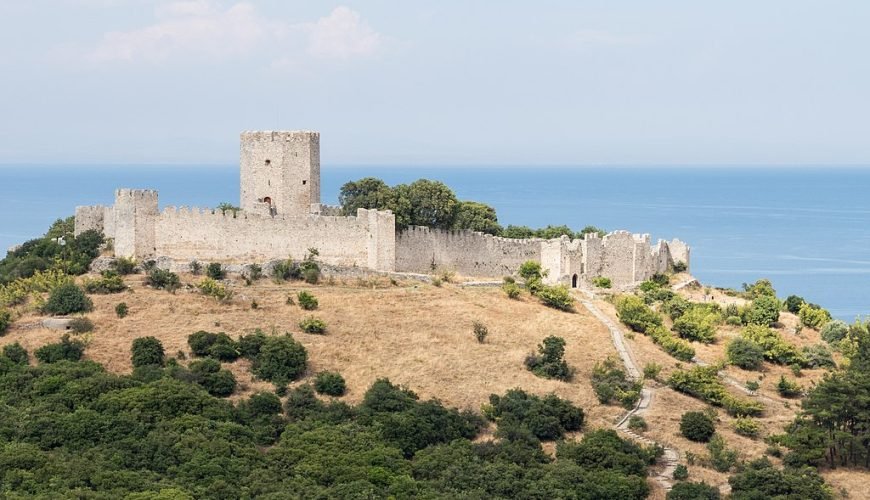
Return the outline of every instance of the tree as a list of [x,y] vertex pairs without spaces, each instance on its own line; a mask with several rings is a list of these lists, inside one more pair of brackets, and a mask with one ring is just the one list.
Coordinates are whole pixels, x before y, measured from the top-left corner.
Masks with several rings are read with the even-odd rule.
[[406,206],[410,209],[409,224],[444,229],[448,229],[452,226],[458,206],[458,201],[451,189],[442,182],[420,179],[408,185],[400,185],[395,188],[398,200],[407,199],[407,205],[399,200],[396,204],[398,210]]
[[692,411],[683,414],[680,423],[680,431],[683,436],[692,441],[701,442],[708,442],[716,430],[712,419],[702,412]]
[[531,354],[526,358],[525,363],[528,369],[537,375],[546,378],[552,378],[566,381],[571,379],[573,372],[569,367],[563,358],[565,350],[565,341],[562,337],[548,336],[538,346],[538,354]]
[[394,201],[394,195],[392,190],[383,180],[371,177],[367,177],[356,181],[347,182],[341,187],[339,195],[339,203],[342,208],[342,213],[347,216],[355,216],[359,208],[370,209],[378,209],[383,210],[392,208]]
[[156,338],[152,336],[141,337],[134,340],[131,347],[132,363],[133,367],[138,367],[151,365],[162,366],[164,362],[164,350],[161,342]]
[[779,320],[780,304],[775,296],[761,294],[753,301],[747,312],[747,323],[766,326],[772,326]]
[[252,370],[259,377],[265,380],[285,383],[296,379],[304,372],[307,365],[307,350],[288,334],[280,337],[267,337],[260,348],[259,352],[254,360]]
[[495,209],[485,204],[472,201],[460,201],[457,207],[453,225],[453,229],[477,231],[493,235],[499,235],[503,228],[499,225]]
[[715,487],[703,482],[698,483],[690,482],[682,482],[677,484],[667,493],[666,500],[718,500],[721,498],[719,490]]
[[62,285],[54,289],[51,293],[48,300],[43,307],[43,311],[51,314],[64,315],[83,312],[90,312],[93,308],[93,304],[90,298],[87,297],[82,289],[71,282]]
[[735,338],[728,343],[726,350],[726,355],[729,362],[734,365],[747,370],[757,370],[761,368],[764,357],[764,350],[756,343],[744,338]]

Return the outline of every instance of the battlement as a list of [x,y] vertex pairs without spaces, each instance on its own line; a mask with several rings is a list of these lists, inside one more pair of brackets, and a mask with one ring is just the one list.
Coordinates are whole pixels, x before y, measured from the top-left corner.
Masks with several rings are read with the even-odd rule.
[[115,198],[128,198],[146,200],[154,199],[155,201],[158,197],[158,193],[156,190],[146,189],[138,189],[120,188],[115,191]]
[[241,142],[252,141],[275,142],[309,141],[312,140],[319,140],[320,135],[318,131],[296,130],[294,131],[243,131],[240,135]]

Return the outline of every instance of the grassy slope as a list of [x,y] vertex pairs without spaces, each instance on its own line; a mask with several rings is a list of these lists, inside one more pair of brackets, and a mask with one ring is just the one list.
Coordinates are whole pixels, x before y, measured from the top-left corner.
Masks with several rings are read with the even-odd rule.
[[[526,295],[519,301],[508,300],[500,290],[491,288],[462,288],[448,283],[439,288],[415,282],[404,282],[392,287],[387,281],[352,281],[312,286],[297,283],[277,284],[265,279],[249,286],[234,280],[235,297],[231,304],[221,304],[184,288],[174,295],[142,286],[142,276],[127,277],[131,290],[117,295],[93,296],[96,308],[89,316],[96,324],[85,355],[115,372],[130,372],[129,346],[134,338],[152,334],[162,341],[169,356],[183,350],[189,358],[187,336],[196,330],[223,331],[235,337],[259,327],[268,332],[290,332],[309,349],[309,371],[299,383],[309,380],[320,370],[336,370],[343,374],[348,383],[347,402],[358,402],[372,381],[383,376],[409,387],[423,398],[437,398],[450,406],[479,410],[491,394],[517,387],[539,394],[553,392],[584,407],[591,427],[609,427],[623,413],[619,407],[599,405],[588,382],[593,364],[615,353],[607,330],[578,304],[577,313],[562,313],[545,307]],[[705,409],[705,404],[660,385],[646,420],[650,426],[647,436],[703,458],[707,453],[704,446],[684,439],[679,434],[679,417],[684,411]],[[547,335],[559,335],[567,340],[566,360],[578,371],[570,383],[540,379],[524,369],[523,359]],[[781,373],[793,378],[789,369],[766,364],[759,393],[767,398],[762,435],[781,432],[799,407],[799,402],[778,397],[774,386]],[[0,340],[0,345],[18,341],[31,352],[38,346],[58,340],[62,333],[41,328],[38,315],[24,314]],[[679,364],[641,334],[628,342],[640,367],[651,361],[663,365],[662,380]],[[762,440],[739,436],[731,430],[733,420],[720,410],[717,429],[744,459],[760,456],[767,447]],[[272,385],[253,380],[246,360],[228,365],[241,383],[234,400]],[[739,329],[722,326],[716,343],[710,346],[695,345],[701,359],[712,363],[724,357],[726,339],[739,334]],[[824,474],[835,487],[860,492],[862,472],[836,471]],[[795,316],[783,313],[783,336],[800,345],[819,342],[818,333],[804,328],[800,337],[794,335]],[[320,300],[320,308],[312,313],[285,303],[287,296],[301,290],[311,290]],[[311,314],[326,320],[329,334],[322,336],[299,333],[298,320]],[[697,465],[690,467],[690,478],[726,487],[728,476]],[[485,344],[477,344],[472,333],[472,321],[484,322],[491,332]],[[739,381],[757,378],[759,374],[729,367],[727,372]],[[821,377],[822,370],[805,370],[799,381],[804,387]],[[116,318],[113,307],[121,301],[128,303],[131,315],[123,319]],[[679,292],[690,299],[700,301],[703,292],[689,289]],[[613,306],[598,300],[598,306],[615,320]],[[721,302],[736,300],[716,293],[714,300]],[[182,276],[183,283],[194,283],[199,277]],[[663,498],[662,491],[654,491],[652,498]],[[258,303],[258,309],[251,309],[252,299]]]

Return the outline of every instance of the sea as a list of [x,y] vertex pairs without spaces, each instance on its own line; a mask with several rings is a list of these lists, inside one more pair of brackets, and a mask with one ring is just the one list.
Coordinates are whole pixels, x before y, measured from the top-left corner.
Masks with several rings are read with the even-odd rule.
[[[521,166],[425,166],[323,165],[321,173],[322,202],[336,205],[340,187],[346,181],[372,176],[393,184],[425,178],[443,181],[454,189],[460,199],[481,201],[496,208],[500,223],[538,227],[563,224],[579,229],[587,225],[650,234],[653,240],[679,238],[692,246],[691,272],[706,285],[737,288],[761,278],[770,278],[780,297],[795,294],[829,309],[834,316],[849,322],[870,314],[870,167],[658,166],[569,167]],[[111,204],[117,187],[158,189],[161,205],[212,207],[221,202],[239,203],[239,168],[232,165],[0,165],[0,250],[41,235],[55,219],[72,215],[77,205]]]

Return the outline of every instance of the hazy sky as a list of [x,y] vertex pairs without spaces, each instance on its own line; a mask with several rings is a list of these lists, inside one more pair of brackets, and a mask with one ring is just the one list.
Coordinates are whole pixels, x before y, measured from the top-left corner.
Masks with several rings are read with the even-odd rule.
[[296,1],[0,0],[0,162],[236,163],[239,131],[250,129],[319,129],[324,163],[453,164],[589,164],[870,163],[870,4],[867,0],[589,1]]

